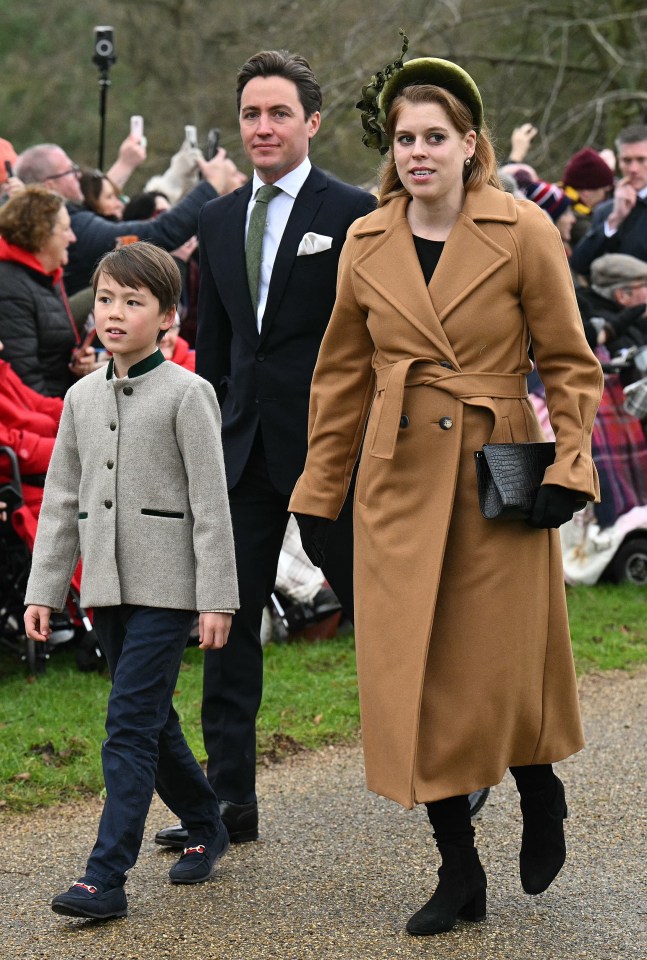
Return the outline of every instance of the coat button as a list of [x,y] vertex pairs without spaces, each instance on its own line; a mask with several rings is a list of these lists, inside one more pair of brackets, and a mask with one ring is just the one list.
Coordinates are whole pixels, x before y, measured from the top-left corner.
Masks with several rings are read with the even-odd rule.
[[104,501],[104,503],[105,507],[109,509],[112,508],[113,504],[114,503],[110,500],[108,499]]
[[132,386],[128,385],[126,385],[123,389],[123,391],[124,395],[129,396],[133,395],[133,390]]
[[400,419],[400,426],[403,430],[404,429],[408,427],[410,422],[408,416],[406,415],[402,415]]
[[439,421],[439,425],[441,429],[446,430],[450,430],[453,426],[453,422],[452,418],[448,417],[442,417]]
[[107,464],[107,468],[110,469],[110,470],[114,468],[114,461],[112,460],[108,460],[106,466]]
[[453,369],[453,367],[452,363],[446,360],[442,360],[441,362],[440,360],[440,366],[441,366],[448,369]]
[[266,359],[265,354],[261,353],[257,353],[256,357],[257,361],[262,362]]
[[113,420],[110,424],[110,429],[111,431],[115,431],[117,428],[117,423],[114,421]]

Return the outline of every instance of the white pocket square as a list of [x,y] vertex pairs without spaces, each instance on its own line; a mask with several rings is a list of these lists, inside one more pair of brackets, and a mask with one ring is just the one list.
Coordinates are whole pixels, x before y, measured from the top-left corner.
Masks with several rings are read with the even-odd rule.
[[302,256],[314,254],[330,249],[334,238],[327,236],[318,234],[313,232],[309,232],[304,235],[298,247],[297,256]]

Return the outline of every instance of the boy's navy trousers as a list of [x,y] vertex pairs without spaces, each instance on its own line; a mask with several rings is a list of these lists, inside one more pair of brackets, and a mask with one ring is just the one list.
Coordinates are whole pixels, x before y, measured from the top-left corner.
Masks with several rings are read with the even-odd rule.
[[189,846],[212,843],[218,833],[220,820],[218,800],[186,742],[172,700],[183,654],[195,613],[187,610],[122,605],[94,609],[94,625],[113,683],[108,704],[106,726],[107,735],[102,748],[102,762],[107,795],[99,827],[97,841],[87,863],[86,879],[97,881],[106,889],[124,885],[127,870],[136,863],[154,788],[165,803],[189,830]]

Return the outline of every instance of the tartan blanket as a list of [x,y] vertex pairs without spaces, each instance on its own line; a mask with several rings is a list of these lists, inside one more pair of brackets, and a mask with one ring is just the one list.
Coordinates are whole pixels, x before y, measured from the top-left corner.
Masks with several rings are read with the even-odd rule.
[[624,397],[623,389],[619,374],[605,374],[605,387],[592,432],[592,453],[599,475],[602,501],[594,507],[597,521],[601,528],[613,525],[619,517],[635,507],[647,504],[647,443],[641,421],[627,412],[623,407]]

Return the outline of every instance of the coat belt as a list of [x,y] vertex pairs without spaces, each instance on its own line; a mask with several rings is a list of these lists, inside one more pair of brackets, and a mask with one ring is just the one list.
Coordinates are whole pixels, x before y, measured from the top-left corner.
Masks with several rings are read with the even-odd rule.
[[439,361],[413,357],[376,369],[376,389],[384,394],[373,443],[370,452],[373,456],[383,459],[393,459],[402,413],[405,386],[428,385],[441,390],[462,401],[468,401],[482,397],[483,404],[496,415],[491,399],[496,398],[522,399],[528,396],[526,376],[522,374],[460,373],[441,366]]

